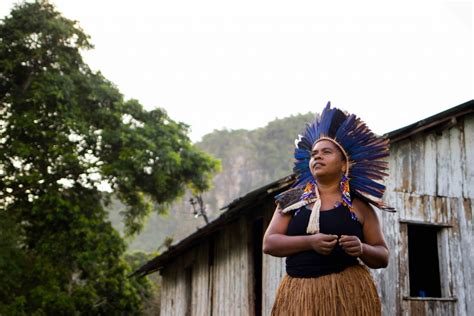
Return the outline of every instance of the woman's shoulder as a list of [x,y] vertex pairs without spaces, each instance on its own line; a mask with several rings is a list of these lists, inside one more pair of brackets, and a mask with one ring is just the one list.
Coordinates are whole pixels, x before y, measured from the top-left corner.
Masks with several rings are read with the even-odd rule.
[[374,210],[373,209],[369,204],[369,203],[359,198],[355,197],[352,201],[353,208],[358,216],[359,220],[363,223],[364,223],[365,219],[370,217],[374,214]]
[[365,201],[357,197],[354,197],[352,200],[352,204],[362,209],[372,209],[368,202]]

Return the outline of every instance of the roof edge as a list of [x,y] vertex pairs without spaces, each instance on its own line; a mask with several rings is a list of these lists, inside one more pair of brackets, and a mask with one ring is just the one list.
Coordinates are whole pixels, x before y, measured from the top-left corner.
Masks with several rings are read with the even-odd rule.
[[474,100],[470,100],[466,102],[454,107],[421,120],[414,123],[406,126],[384,134],[385,137],[389,138],[391,143],[394,143],[400,141],[409,137],[412,135],[427,129],[432,128],[443,123],[447,122],[453,118],[456,118],[474,112]]

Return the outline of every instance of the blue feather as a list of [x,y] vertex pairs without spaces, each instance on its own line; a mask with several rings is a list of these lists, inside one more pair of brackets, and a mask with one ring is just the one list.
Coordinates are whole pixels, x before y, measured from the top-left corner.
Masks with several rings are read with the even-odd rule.
[[[360,118],[353,114],[347,114],[344,120],[337,129],[333,136],[328,134],[333,131],[332,126],[335,120],[336,114],[341,112],[336,108],[332,108],[329,101],[319,116],[310,124],[306,124],[306,128],[300,139],[294,152],[294,156],[295,160],[293,169],[297,177],[293,186],[304,186],[310,181],[314,180],[309,168],[309,163],[311,156],[311,151],[315,141],[324,136],[332,138],[342,146],[349,156],[352,165],[349,172],[351,190],[354,190],[365,197],[372,204],[383,209],[393,210],[389,207],[369,197],[381,198],[385,190],[385,186],[373,180],[381,180],[387,175],[385,172],[388,168],[388,162],[381,160],[389,156],[388,146],[389,146],[388,140],[381,137],[377,137]],[[338,115],[338,121],[342,115]]]

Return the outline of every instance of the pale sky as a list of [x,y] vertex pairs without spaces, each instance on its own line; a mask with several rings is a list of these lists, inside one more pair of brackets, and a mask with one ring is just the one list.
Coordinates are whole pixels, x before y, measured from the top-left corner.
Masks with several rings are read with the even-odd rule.
[[[199,1],[91,0],[52,0],[66,17],[78,21],[95,46],[94,50],[84,53],[86,62],[116,84],[125,97],[138,99],[148,110],[158,106],[165,109],[171,118],[191,125],[191,138],[195,141],[215,129],[252,129],[264,126],[271,120],[299,113],[319,112],[329,99],[333,105],[358,114],[377,133],[381,134],[404,126],[472,99],[474,93],[473,70],[473,7],[471,1],[436,0],[360,1],[247,1],[203,0]],[[17,1],[1,0],[0,17],[6,16]]]

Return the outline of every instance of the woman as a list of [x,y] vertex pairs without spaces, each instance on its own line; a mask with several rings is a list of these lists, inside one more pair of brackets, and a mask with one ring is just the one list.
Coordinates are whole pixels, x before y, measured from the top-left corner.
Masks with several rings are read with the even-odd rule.
[[387,162],[380,160],[388,156],[388,140],[375,136],[360,119],[334,108],[328,104],[318,119],[307,127],[305,134],[297,140],[295,152],[295,171],[297,178],[293,188],[277,196],[277,208],[264,237],[263,248],[264,253],[285,258],[287,274],[280,284],[271,315],[376,315],[381,313],[380,301],[373,281],[366,267],[383,268],[388,265],[389,252],[376,214],[369,203],[381,209],[392,210],[380,201],[386,187],[376,181],[386,176]]

